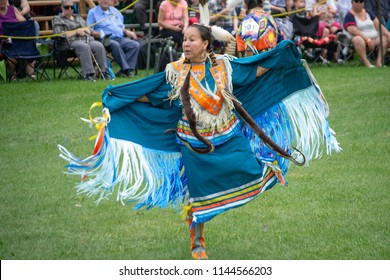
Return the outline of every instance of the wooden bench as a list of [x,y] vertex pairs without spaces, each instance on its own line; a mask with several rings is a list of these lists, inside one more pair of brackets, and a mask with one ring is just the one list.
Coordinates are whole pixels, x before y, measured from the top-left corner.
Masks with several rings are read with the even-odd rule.
[[[130,29],[132,30],[137,29],[139,30],[140,26],[140,24],[138,23],[127,23],[129,24],[125,24],[125,28]],[[122,12],[123,15],[132,16],[134,13],[134,9],[130,8],[123,11]],[[152,22],[152,28],[158,28],[158,23],[156,22]],[[153,18],[157,19],[158,16],[156,12],[153,13]],[[145,25],[145,28],[149,28],[149,23],[148,21]],[[149,16],[150,11],[148,8],[146,11]]]
[[[55,15],[44,15],[46,16],[39,15],[35,15],[37,16],[32,16],[32,20],[34,20],[38,22],[40,26],[40,35],[49,35],[53,34],[52,28],[51,26],[51,22],[54,16]],[[34,6],[35,7],[48,7],[46,6],[60,7],[62,2],[61,0],[31,0],[33,1],[29,1],[29,4],[33,11]],[[94,0],[74,0],[74,3],[79,5],[79,9],[80,15],[86,18],[87,12],[87,6],[96,6],[96,4],[92,1]]]
[[48,35],[53,34],[53,31],[52,31],[49,23],[52,21],[53,16],[33,16],[32,19],[38,22],[40,26],[40,35]]
[[[136,23],[133,23],[129,24],[125,24],[125,28],[128,29],[132,30],[134,29],[138,29],[140,28],[140,24]],[[152,28],[158,28],[158,23],[152,23],[151,26],[152,24]],[[146,23],[145,26],[145,28],[148,28],[149,27],[149,23]]]

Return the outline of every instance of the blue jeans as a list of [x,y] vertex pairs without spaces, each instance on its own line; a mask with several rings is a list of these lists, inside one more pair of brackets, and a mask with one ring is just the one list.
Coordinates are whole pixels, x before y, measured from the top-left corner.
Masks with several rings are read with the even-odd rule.
[[110,45],[112,54],[115,60],[123,71],[130,70],[134,70],[136,67],[140,46],[138,42],[127,38],[111,38],[111,43]]

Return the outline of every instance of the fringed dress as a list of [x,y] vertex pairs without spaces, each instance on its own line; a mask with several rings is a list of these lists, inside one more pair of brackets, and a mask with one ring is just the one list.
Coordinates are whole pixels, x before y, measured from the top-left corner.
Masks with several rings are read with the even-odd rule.
[[[183,59],[168,65],[165,72],[156,74],[134,82],[107,88],[103,93],[104,117],[92,119],[99,131],[93,155],[85,160],[76,157],[60,145],[61,156],[69,161],[68,169],[70,173],[81,175],[84,180],[77,185],[78,192],[98,196],[98,200],[109,198],[114,192],[118,201],[135,204],[135,208],[152,207],[184,206],[186,210],[192,209],[194,223],[207,222],[220,213],[246,204],[277,183],[286,184],[284,179],[290,164],[263,143],[234,111],[232,99],[238,100],[266,133],[280,146],[295,157],[292,146],[305,153],[307,163],[312,159],[341,149],[328,123],[328,106],[314,78],[291,41],[283,41],[272,50],[252,57],[238,59],[226,56],[217,56],[218,66],[212,67],[209,60],[204,64],[185,64]],[[180,95],[180,90],[187,74],[191,75],[190,84],[191,105],[197,118],[197,131],[214,144],[215,150],[208,154],[198,154],[188,148],[173,134],[163,134],[166,129],[174,129],[194,147],[206,147],[193,135],[183,111]],[[271,70],[256,79],[257,65]],[[146,95],[151,103],[136,102],[138,98]]]

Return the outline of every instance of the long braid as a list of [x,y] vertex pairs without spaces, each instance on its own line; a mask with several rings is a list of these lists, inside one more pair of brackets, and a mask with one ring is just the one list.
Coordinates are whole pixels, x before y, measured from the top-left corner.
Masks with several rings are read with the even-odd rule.
[[210,51],[209,53],[209,57],[210,57],[212,63],[212,67],[218,66],[217,65],[217,61],[216,56],[214,52]]
[[[294,164],[299,165],[303,165],[306,161],[303,153],[294,147],[293,148],[300,153],[303,157],[303,161],[299,162],[295,159],[289,154],[285,151],[269,137],[266,134],[257,124],[253,119],[242,106],[241,103],[234,99],[232,99],[235,109],[237,112],[243,119],[252,129],[259,138],[263,140],[263,142],[273,150],[279,155],[287,159],[291,160]],[[217,65],[216,55],[212,51],[208,54],[212,62],[213,67]]]
[[284,150],[269,137],[266,134],[257,124],[253,119],[247,112],[243,107],[239,101],[233,100],[234,105],[237,112],[249,126],[260,139],[280,156],[292,161],[295,165],[301,166],[305,164],[306,158],[305,160],[305,155],[300,151],[294,147],[292,148],[301,154],[303,158],[302,162],[299,162]]
[[[276,143],[269,137],[266,134],[257,124],[244,108],[240,102],[235,99],[232,99],[233,104],[236,111],[260,139],[268,146],[273,150],[279,155],[291,161],[295,164],[300,166],[304,165],[306,160],[304,154],[300,151],[294,147],[292,148],[301,154],[303,158],[302,162],[299,162],[284,150]],[[210,57],[213,62],[213,66],[217,63],[214,52],[210,52]]]
[[[252,129],[259,138],[263,140],[263,142],[273,150],[279,155],[292,161],[297,165],[303,165],[305,162],[305,157],[302,152],[297,149],[293,147],[296,151],[301,153],[303,157],[303,161],[299,162],[295,159],[289,154],[285,151],[269,137],[266,134],[257,124],[253,119],[242,106],[241,103],[234,99],[232,99],[235,109],[237,112],[243,119]],[[209,56],[212,62],[213,67],[217,65],[216,55],[210,51]]]
[[[200,134],[197,130],[197,123],[196,116],[192,108],[191,103],[189,91],[191,71],[189,71],[184,81],[183,85],[181,89],[181,100],[183,105],[184,113],[188,121],[190,128],[192,132],[196,138],[207,146],[207,148],[197,148],[192,146],[189,142],[184,139],[178,134],[176,130],[170,129],[166,130],[164,133],[170,132],[174,132],[177,136],[183,143],[185,145],[191,150],[201,154],[205,154],[210,153],[214,151],[214,147],[212,143],[208,140],[202,136]],[[189,62],[186,58],[185,63]]]
[[[183,105],[184,113],[189,123],[190,129],[196,138],[207,146],[207,148],[195,148],[187,141],[178,135],[177,131],[173,129],[168,129],[163,133],[174,132],[181,141],[190,149],[198,153],[205,154],[214,151],[214,146],[210,141],[200,135],[196,127],[197,122],[196,117],[191,105],[191,100],[189,92],[191,71],[189,71],[186,77],[180,92],[181,98]],[[256,123],[243,107],[240,102],[233,98],[232,100],[235,110],[252,129],[259,138],[279,155],[293,162],[298,165],[303,165],[306,160],[304,154],[295,148],[294,149],[303,155],[303,161],[299,162],[284,150],[270,138],[266,134]],[[218,65],[215,53],[211,49],[210,45],[211,41],[211,29],[201,25],[193,25],[190,27],[197,28],[203,40],[208,40],[209,44],[207,48],[208,54],[211,61],[212,67],[214,67]],[[186,57],[184,63],[189,64],[190,62]],[[254,1],[262,2],[262,0],[256,0]]]

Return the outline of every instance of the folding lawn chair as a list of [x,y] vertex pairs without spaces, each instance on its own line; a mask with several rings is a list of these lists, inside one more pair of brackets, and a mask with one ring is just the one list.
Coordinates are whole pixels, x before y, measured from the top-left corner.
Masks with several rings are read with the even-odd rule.
[[[350,35],[348,31],[344,30],[343,35],[341,40],[339,37],[339,39],[341,46],[343,55],[346,62],[353,59],[356,51],[352,42],[352,35]],[[378,54],[379,50],[378,46],[373,49],[374,50],[369,50],[367,49],[366,53],[368,60],[372,63],[370,64],[375,65],[376,61],[376,58]],[[360,58],[359,57],[359,63],[355,66],[359,66],[363,64]]]
[[[37,79],[43,77],[47,80],[51,80],[45,68],[50,62],[52,55],[51,49],[48,54],[40,54],[36,46],[37,41],[43,44],[51,44],[51,41],[37,40],[35,25],[34,21],[29,20],[21,22],[3,22],[2,25],[3,34],[10,37],[11,39],[2,44],[2,53],[4,56],[7,64],[14,64],[15,68],[14,72],[9,75],[9,81],[11,81],[12,77],[20,77],[28,64],[33,67],[37,77]],[[35,80],[34,76],[26,74],[30,78]],[[32,65],[31,63],[35,61]]]
[[297,46],[301,50],[303,57],[308,58],[313,62],[311,63],[321,62],[325,64],[329,64],[329,62],[323,55],[325,49],[333,48],[337,46],[334,41],[337,37],[333,34],[331,34],[327,37],[323,38],[316,36],[317,32],[319,23],[319,17],[317,16],[309,19],[302,13],[297,13],[292,16],[292,20],[294,29],[293,39]]
[[[79,77],[83,77],[82,72],[74,65],[78,62],[78,58],[75,49],[71,47],[68,41],[65,37],[55,37],[53,45],[53,55],[56,62],[56,66],[60,68],[60,71],[57,78],[60,78],[65,75],[68,80],[70,77],[67,70],[73,69],[76,74],[75,80],[79,78]],[[102,79],[105,79],[98,63],[93,53],[91,52],[92,61],[97,71],[96,75],[102,77]],[[113,78],[116,76],[113,73],[109,75]],[[56,77],[55,68],[54,70],[54,77]],[[111,69],[108,64],[107,67]]]
[[4,44],[6,40],[0,39],[0,76],[5,82],[6,80],[6,68],[5,59],[5,55],[2,54],[2,45],[4,40]]
[[53,55],[56,62],[56,66],[60,68],[60,73],[59,71],[57,78],[56,76],[56,72],[54,67],[54,77],[59,79],[65,75],[68,80],[69,78],[68,70],[71,69],[75,70],[76,75],[75,79],[82,76],[81,72],[76,68],[75,64],[77,57],[75,50],[71,48],[66,38],[62,37],[55,37],[53,45]]

